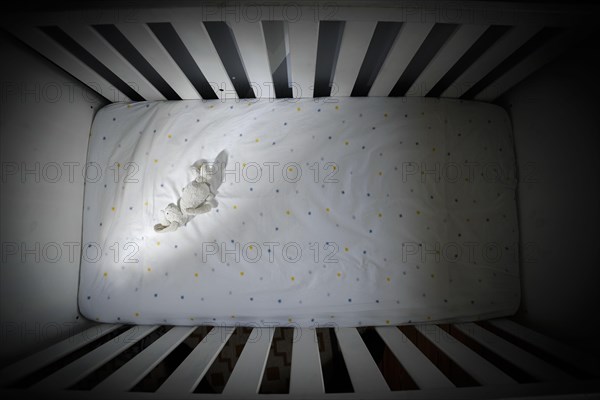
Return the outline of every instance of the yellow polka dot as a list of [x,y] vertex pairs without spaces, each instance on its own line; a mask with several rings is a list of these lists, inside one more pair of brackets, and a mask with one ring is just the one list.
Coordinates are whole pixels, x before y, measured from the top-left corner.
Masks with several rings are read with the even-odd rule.
[[292,321],[292,319],[290,318],[288,318],[288,322],[291,323]]
[[145,204],[143,205],[148,206],[148,202],[147,201],[143,203]]
[[432,149],[432,152],[435,152],[436,150],[436,149],[434,146]]
[[345,145],[349,145],[349,141],[345,141],[344,143]]
[[244,276],[245,273],[242,271],[240,271],[240,276]]
[[386,281],[389,282],[391,281],[391,278],[390,277],[386,277]]
[[470,222],[470,218],[467,218],[466,221],[469,222]]
[[154,159],[154,163],[158,163],[159,160],[158,159]]
[[390,324],[390,320],[386,320],[386,322],[385,320],[386,324],[390,325],[388,324]]
[[189,318],[191,322],[192,321],[195,319],[192,317]]
[[417,215],[420,215],[420,211],[418,209],[416,212]]
[[335,110],[339,110],[340,108],[337,104],[335,107]]
[[250,245],[249,248],[251,250],[253,250],[253,245]]
[[346,246],[344,249],[345,252],[348,252],[349,250],[348,246],[347,248]]
[[383,174],[382,170],[381,172],[380,170],[378,173],[379,176],[382,176]]
[[255,141],[256,142],[258,143],[259,142],[259,138],[256,138]]
[[293,170],[292,166],[291,168],[290,166],[288,169],[289,172],[292,172]]
[[286,215],[289,215],[287,216],[291,215],[291,211],[289,210],[287,210],[286,213]]
[[429,316],[427,316],[427,320],[431,320],[431,317]]
[[382,218],[382,213],[378,213],[378,217],[381,218]]
[[171,139],[172,137],[172,135],[170,134],[168,134],[168,138]]
[[341,277],[342,274],[339,272],[337,273],[337,277]]
[[291,279],[291,281],[295,281],[295,277],[293,276],[289,279]]
[[212,108],[210,109],[214,108],[214,105],[210,105],[209,108]]
[[237,205],[233,205],[233,209],[237,209]]
[[200,275],[198,273],[194,273],[194,276],[197,277]]
[[431,274],[431,278],[434,278],[435,276],[435,274]]
[[115,212],[116,209],[117,208],[113,207],[111,208],[112,212]]
[[157,241],[156,244],[158,246],[160,246],[160,241]]
[[140,313],[139,312],[135,312],[134,315],[135,317],[139,317]]
[[384,113],[384,117],[388,117],[388,114],[386,113]]
[[133,106],[131,104],[127,104],[127,108],[131,108]]
[[121,166],[121,164],[119,163],[117,163],[117,167],[120,168]]
[[108,273],[106,272],[104,272],[103,276],[106,278],[108,275]]
[[330,208],[326,208],[326,212],[329,213],[330,212]]
[[333,167],[334,172],[337,168],[336,166],[333,166]]
[[242,167],[246,167],[247,164],[246,163],[242,163]]
[[301,109],[300,107],[297,107],[297,110],[298,112],[302,110]]
[[149,272],[153,271],[152,270],[151,267],[148,267],[147,270]]

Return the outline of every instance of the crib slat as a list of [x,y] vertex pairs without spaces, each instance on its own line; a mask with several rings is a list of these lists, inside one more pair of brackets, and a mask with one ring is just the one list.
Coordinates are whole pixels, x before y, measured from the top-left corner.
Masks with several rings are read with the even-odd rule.
[[275,98],[273,83],[273,79],[270,73],[270,69],[262,24],[257,22],[249,22],[242,19],[241,21],[229,21],[227,22],[233,32],[244,67],[245,67],[248,79],[253,89],[256,98]]
[[41,31],[36,27],[15,26],[10,28],[10,31],[27,44],[60,67],[88,86],[102,96],[111,102],[118,101],[130,101],[130,98],[123,93],[92,69],[85,64],[72,54]]
[[314,84],[316,65],[318,34],[318,23],[314,21],[298,21],[293,23],[288,24],[290,55],[290,64],[292,88],[294,98],[313,98]]
[[223,391],[223,395],[237,395],[254,394],[258,393],[262,379],[274,333],[275,328],[254,328],[249,337],[225,387]]
[[[200,21],[194,20],[174,20],[172,23],[173,27],[178,34],[196,63],[215,92],[218,98],[223,99],[237,99],[238,95],[233,85],[207,32],[205,27]],[[218,90],[223,88],[223,91]]]
[[570,376],[559,369],[545,362],[505,340],[497,336],[476,324],[472,323],[463,323],[454,325],[457,329],[474,340],[492,351],[501,357],[516,365],[532,376],[541,380],[572,380]]
[[353,388],[356,393],[372,392],[388,392],[389,388],[365,344],[355,328],[337,328],[336,335],[352,384]]
[[195,327],[182,327],[174,327],[154,342],[135,357],[95,387],[93,390],[98,392],[115,391],[128,391],[133,387],[157,365],[165,358],[197,328]]
[[339,53],[334,75],[331,96],[345,97],[350,96],[360,70],[361,66],[377,24],[377,21],[346,21],[344,27]]
[[19,361],[5,368],[0,371],[0,386],[4,386],[13,382],[35,371],[40,369],[65,356],[81,348],[91,342],[111,332],[120,327],[120,325],[99,324],[61,341],[45,349]]
[[126,331],[120,335],[69,364],[31,387],[37,391],[65,389],[76,383],[102,365],[124,351],[159,327],[157,326],[145,326],[137,325]]
[[116,24],[116,26],[121,32],[144,57],[182,99],[200,99],[200,96],[188,79],[154,35],[146,24],[130,23]]
[[406,96],[425,96],[445,74],[460,58],[483,33],[487,29],[488,25],[479,25],[468,24],[461,25],[448,41],[443,46],[425,69],[424,69],[419,77],[407,91]]
[[455,388],[454,384],[408,339],[397,327],[375,327],[376,330],[395,356],[415,382],[420,389],[449,388]]
[[475,379],[478,382],[483,385],[506,384],[512,384],[516,383],[511,377],[507,375],[485,359],[461,343],[436,325],[416,325],[415,328],[426,337],[437,347]]
[[293,343],[291,367],[290,393],[297,395],[324,394],[324,384],[316,331],[315,329],[305,328],[303,329],[295,328],[294,335],[298,339]]
[[486,101],[492,101],[537,70],[562,54],[580,39],[581,32],[568,31],[561,34],[551,40],[533,52],[523,60],[474,97],[475,100]]
[[487,321],[491,325],[520,339],[544,351],[569,364],[596,376],[600,376],[600,361],[594,357],[577,349],[573,348],[535,331],[508,319],[494,319]]
[[440,97],[460,98],[466,91],[506,58],[514,51],[540,30],[540,27],[531,25],[523,25],[513,27],[495,43],[460,76],[442,93]]
[[60,27],[71,37],[95,56],[101,62],[121,79],[129,85],[146,100],[165,100],[164,96],[153,86],[127,61],[91,27],[77,24],[66,24]]
[[204,376],[234,331],[234,327],[214,327],[207,335],[159,388],[157,392],[171,395],[191,393]]
[[410,23],[408,22],[403,24],[398,36],[378,74],[369,92],[369,96],[388,96],[392,89],[419,48],[433,27],[434,23]]

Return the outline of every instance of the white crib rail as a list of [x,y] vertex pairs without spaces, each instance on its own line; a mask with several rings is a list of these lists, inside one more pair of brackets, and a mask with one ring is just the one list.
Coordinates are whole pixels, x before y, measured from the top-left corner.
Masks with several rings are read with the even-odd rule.
[[455,387],[453,383],[422,353],[419,350],[400,330],[395,327],[377,327],[376,330],[401,364],[402,364],[419,388],[424,389],[451,388]]
[[[216,97],[233,99],[247,96],[236,91],[232,84],[233,79],[248,79],[256,97],[273,97],[273,76],[270,70],[263,21],[283,21],[287,26],[287,36],[275,39],[286,41],[291,52],[287,58],[288,81],[279,84],[291,85],[293,97],[313,97],[320,22],[325,21],[345,21],[341,42],[331,76],[333,85],[331,96],[350,96],[357,81],[358,73],[370,48],[379,45],[371,39],[379,22],[402,22],[401,29],[387,54],[380,54],[385,61],[375,76],[368,77],[371,86],[364,92],[371,96],[388,96],[422,47],[429,32],[439,23],[458,24],[457,30],[443,43],[434,57],[416,63],[422,71],[411,71],[410,81],[402,82],[411,89],[398,95],[422,96],[442,78],[483,34],[488,26],[506,26],[512,27],[474,59],[470,60],[437,96],[459,98],[493,101],[516,84],[578,42],[592,31],[594,22],[584,23],[599,11],[595,5],[582,5],[573,8],[510,4],[511,12],[488,15],[496,4],[502,11],[502,3],[468,4],[457,3],[428,5],[401,1],[385,1],[369,6],[340,2],[308,5],[292,4],[288,6],[276,5],[246,4],[242,1],[231,6],[219,4],[195,7],[143,8],[118,13],[100,9],[73,21],[73,11],[21,14],[6,18],[3,27],[81,81],[111,101],[129,101],[131,96],[148,100],[163,100],[165,96],[108,43],[102,40],[93,29],[93,25],[101,24],[116,27],[160,76],[171,88],[181,99],[201,99],[198,85],[174,58],[173,52],[152,33],[149,24],[160,23],[169,25],[179,54],[185,53],[185,63],[194,75],[202,74],[214,87]],[[234,48],[218,49],[238,59],[245,70],[245,77],[229,76],[204,23],[209,21],[225,23],[232,29]],[[94,56],[101,66],[115,74],[118,84],[129,96],[115,88],[114,77],[108,77],[78,58],[39,28],[44,26],[56,27]],[[510,60],[517,51],[544,27],[560,27],[566,33]],[[511,62],[493,79],[487,75],[507,60]],[[470,88],[483,80],[485,85],[469,93]],[[122,83],[133,86],[132,92]]]
[[106,379],[96,386],[93,390],[99,392],[105,392],[114,391],[118,392],[127,391],[132,388],[157,365],[165,358],[197,328],[195,327],[174,327],[170,330],[128,363],[113,373]]
[[542,350],[567,363],[588,373],[593,376],[600,376],[600,360],[590,354],[571,347],[564,344],[517,323],[509,319],[495,319],[488,321],[488,323]]
[[450,358],[459,365],[476,380],[483,385],[503,385],[516,383],[515,380],[502,371],[487,360],[461,343],[456,339],[435,325],[422,325],[416,327],[419,332],[425,336]]
[[134,326],[127,331],[69,364],[32,386],[32,390],[39,391],[52,391],[60,389],[65,389],[74,384],[105,363],[121,353],[158,328],[158,326]]
[[[69,388],[156,330],[158,326],[134,326],[50,374],[20,390],[11,385],[117,329],[119,325],[98,325],[23,360],[1,371],[2,393],[15,396],[24,391],[56,393],[65,398],[81,396],[96,398],[112,394],[122,398],[169,398],[173,397],[205,398],[217,396],[224,399],[235,398],[357,398],[370,395],[379,398],[490,398],[529,395],[600,393],[600,384],[597,359],[568,347],[507,319],[490,320],[486,324],[464,323],[442,327],[435,325],[417,325],[415,333],[422,339],[410,338],[397,327],[376,327],[375,331],[396,359],[416,384],[419,390],[391,390],[383,376],[357,328],[333,328],[352,386],[352,393],[326,393],[317,338],[316,330],[296,328],[294,332],[290,377],[289,394],[259,394],[275,328],[254,328],[248,338],[221,395],[193,393],[234,332],[234,327],[213,327],[153,393],[129,392],[194,331],[197,327],[172,327],[110,375],[106,376],[90,391],[84,392]],[[454,378],[424,350],[429,345],[445,354],[482,386],[455,387]],[[494,365],[500,357],[540,382],[519,384],[506,370],[507,366]],[[548,361],[553,357],[563,360],[582,371],[579,378]],[[507,338],[511,336],[530,344],[549,357],[541,359]],[[474,346],[463,340],[463,336],[491,351],[497,357],[489,361]]]
[[20,379],[36,370],[40,369],[98,339],[120,327],[120,325],[108,324],[99,324],[91,327],[54,345],[23,359],[20,361],[0,371],[0,387],[5,386]]
[[316,329],[302,329],[296,328],[294,334],[295,341],[293,345],[292,356],[290,386],[290,393],[297,395],[314,395],[323,394],[325,391],[317,338]]
[[532,376],[542,380],[567,380],[572,379],[570,375],[523,350],[504,339],[497,336],[485,329],[473,323],[456,324],[455,326],[458,330],[467,335],[503,358],[514,363]]
[[237,395],[242,396],[246,394],[254,394],[258,393],[274,333],[274,328],[254,328],[226,385],[222,394],[231,395]]
[[179,395],[192,392],[208,370],[235,329],[228,327],[215,327],[189,355],[160,387],[157,392],[162,393],[166,393]]

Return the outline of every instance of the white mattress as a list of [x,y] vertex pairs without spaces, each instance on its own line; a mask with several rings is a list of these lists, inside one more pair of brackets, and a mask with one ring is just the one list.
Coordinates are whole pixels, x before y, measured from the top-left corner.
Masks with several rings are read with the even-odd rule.
[[[320,326],[394,325],[423,322],[464,321],[511,315],[518,309],[520,294],[517,249],[516,184],[510,123],[504,109],[485,103],[415,98],[329,98],[320,100],[198,101],[115,103],[100,110],[94,120],[89,145],[79,297],[80,312],[90,319],[106,322],[190,325],[198,324]],[[176,233],[154,233],[162,209],[181,195],[181,189],[193,178],[188,167],[200,159],[213,159],[223,148],[229,152],[228,172],[217,196],[218,208],[196,217]],[[256,178],[257,166],[262,167],[262,175]]]

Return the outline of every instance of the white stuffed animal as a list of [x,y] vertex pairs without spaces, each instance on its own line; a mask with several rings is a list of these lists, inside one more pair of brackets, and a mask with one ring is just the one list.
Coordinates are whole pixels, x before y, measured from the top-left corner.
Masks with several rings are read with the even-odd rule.
[[191,169],[194,174],[194,180],[187,184],[182,190],[182,194],[177,204],[171,203],[162,211],[163,215],[159,224],[154,225],[154,230],[159,233],[172,232],[185,225],[196,215],[206,213],[218,205],[215,198],[218,188],[222,182],[222,171],[225,167],[227,159],[227,153],[223,150],[217,157],[216,161],[212,166],[203,160],[192,165]]

